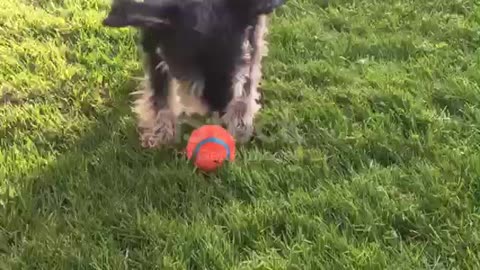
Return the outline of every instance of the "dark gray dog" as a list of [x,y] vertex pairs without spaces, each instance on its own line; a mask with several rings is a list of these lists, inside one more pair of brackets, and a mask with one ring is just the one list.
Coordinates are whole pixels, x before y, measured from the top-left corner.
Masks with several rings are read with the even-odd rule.
[[111,10],[103,22],[107,27],[134,27],[141,30],[141,44],[145,57],[146,75],[145,82],[141,90],[136,92],[139,96],[135,103],[135,109],[141,134],[140,138],[144,147],[153,147],[174,142],[178,117],[184,113],[188,115],[197,114],[204,115],[217,113],[222,119],[230,133],[239,141],[246,141],[252,136],[254,116],[261,109],[260,100],[261,96],[258,89],[262,74],[261,62],[268,50],[264,39],[267,29],[267,16],[276,8],[284,4],[285,0],[146,0],[142,2],[131,0],[114,0]]

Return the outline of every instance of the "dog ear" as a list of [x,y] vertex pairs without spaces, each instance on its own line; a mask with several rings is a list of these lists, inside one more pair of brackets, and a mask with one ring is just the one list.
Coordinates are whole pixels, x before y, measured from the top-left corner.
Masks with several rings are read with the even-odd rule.
[[252,11],[257,15],[264,14],[268,14],[272,13],[275,9],[285,4],[286,0],[250,0]]
[[227,0],[233,10],[251,17],[251,16],[256,17],[260,15],[270,14],[277,8],[285,4],[286,0]]
[[175,24],[179,17],[180,7],[174,2],[165,3],[137,2],[133,0],[114,0],[112,7],[106,18],[103,21],[103,25],[109,27],[126,27],[130,26],[135,27],[160,27]]

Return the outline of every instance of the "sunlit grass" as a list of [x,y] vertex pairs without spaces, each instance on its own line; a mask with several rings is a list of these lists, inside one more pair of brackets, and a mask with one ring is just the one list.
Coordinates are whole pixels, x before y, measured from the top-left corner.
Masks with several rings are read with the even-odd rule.
[[100,23],[110,3],[94,0],[56,1],[0,0],[0,269],[454,269],[479,269],[480,265],[480,99],[479,74],[480,10],[475,1],[459,0],[416,1],[412,0],[291,0],[273,16],[269,35],[270,55],[265,60],[265,107],[258,120],[260,137],[250,144],[240,147],[237,161],[210,178],[196,173],[181,154],[171,150],[144,150],[139,146],[129,93],[135,88],[142,73],[134,30],[104,29]]

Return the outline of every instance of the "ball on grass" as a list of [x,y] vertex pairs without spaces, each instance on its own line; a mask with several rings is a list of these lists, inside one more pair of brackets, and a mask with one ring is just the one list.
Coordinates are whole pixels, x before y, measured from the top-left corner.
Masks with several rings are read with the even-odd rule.
[[194,130],[189,138],[186,149],[188,159],[193,161],[194,165],[202,171],[211,172],[216,170],[223,165],[224,161],[227,160],[230,162],[234,161],[235,155],[235,141],[229,132],[219,125],[205,125]]

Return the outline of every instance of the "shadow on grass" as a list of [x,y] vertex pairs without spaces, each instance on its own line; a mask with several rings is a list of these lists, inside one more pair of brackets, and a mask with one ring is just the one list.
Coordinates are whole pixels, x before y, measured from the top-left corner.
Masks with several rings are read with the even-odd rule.
[[[203,259],[189,259],[190,253],[205,249],[198,241],[202,240],[221,241],[232,249],[238,246],[225,243],[252,241],[251,246],[262,233],[258,228],[248,223],[226,233],[221,227],[231,227],[237,222],[235,216],[238,205],[252,205],[262,194],[277,190],[288,192],[292,180],[286,177],[285,184],[279,184],[279,180],[268,181],[274,174],[271,169],[265,171],[268,161],[259,160],[258,171],[252,164],[246,164],[240,159],[240,166],[225,166],[215,175],[205,175],[197,173],[181,151],[193,126],[186,125],[182,130],[184,137],[175,148],[160,150],[147,150],[140,147],[134,119],[130,110],[126,105],[128,99],[123,95],[112,102],[110,108],[103,113],[93,112],[96,121],[85,135],[57,157],[55,161],[31,173],[24,179],[19,179],[15,196],[8,199],[4,207],[0,209],[0,243],[0,262],[5,253],[11,265],[37,266],[43,269],[72,269],[81,268],[103,258],[112,259],[102,265],[118,270],[124,265],[118,265],[130,251],[131,261],[144,262],[143,266],[155,263],[151,259],[163,254],[160,247],[183,248],[175,242],[181,238],[192,245],[182,252],[174,251],[185,257],[183,261],[200,264]],[[272,141],[262,144],[256,141],[238,150],[269,147],[273,149],[276,143]],[[201,254],[209,254],[213,251],[205,250]],[[292,171],[288,175],[295,175],[299,171]],[[255,222],[256,216],[247,222]],[[230,250],[231,255],[237,251]],[[300,179],[302,183],[309,181]]]
[[0,247],[0,256],[3,248],[6,254],[11,252],[24,257],[26,262],[51,264],[56,256],[52,250],[69,248],[74,249],[81,249],[83,239],[98,244],[105,238],[111,238],[121,250],[143,245],[143,233],[139,232],[142,222],[138,217],[147,218],[150,214],[157,215],[165,221],[186,222],[194,220],[199,216],[208,216],[212,206],[225,204],[229,199],[247,196],[243,193],[232,191],[239,186],[228,186],[228,181],[222,182],[228,176],[222,169],[217,175],[205,176],[197,173],[181,152],[182,144],[173,149],[157,150],[145,150],[140,147],[134,121],[129,109],[125,105],[125,101],[113,103],[112,109],[96,116],[96,122],[81,139],[57,157],[56,161],[33,172],[24,179],[20,179],[14,196],[8,199],[4,207],[0,208],[0,240],[5,240],[6,247]]

